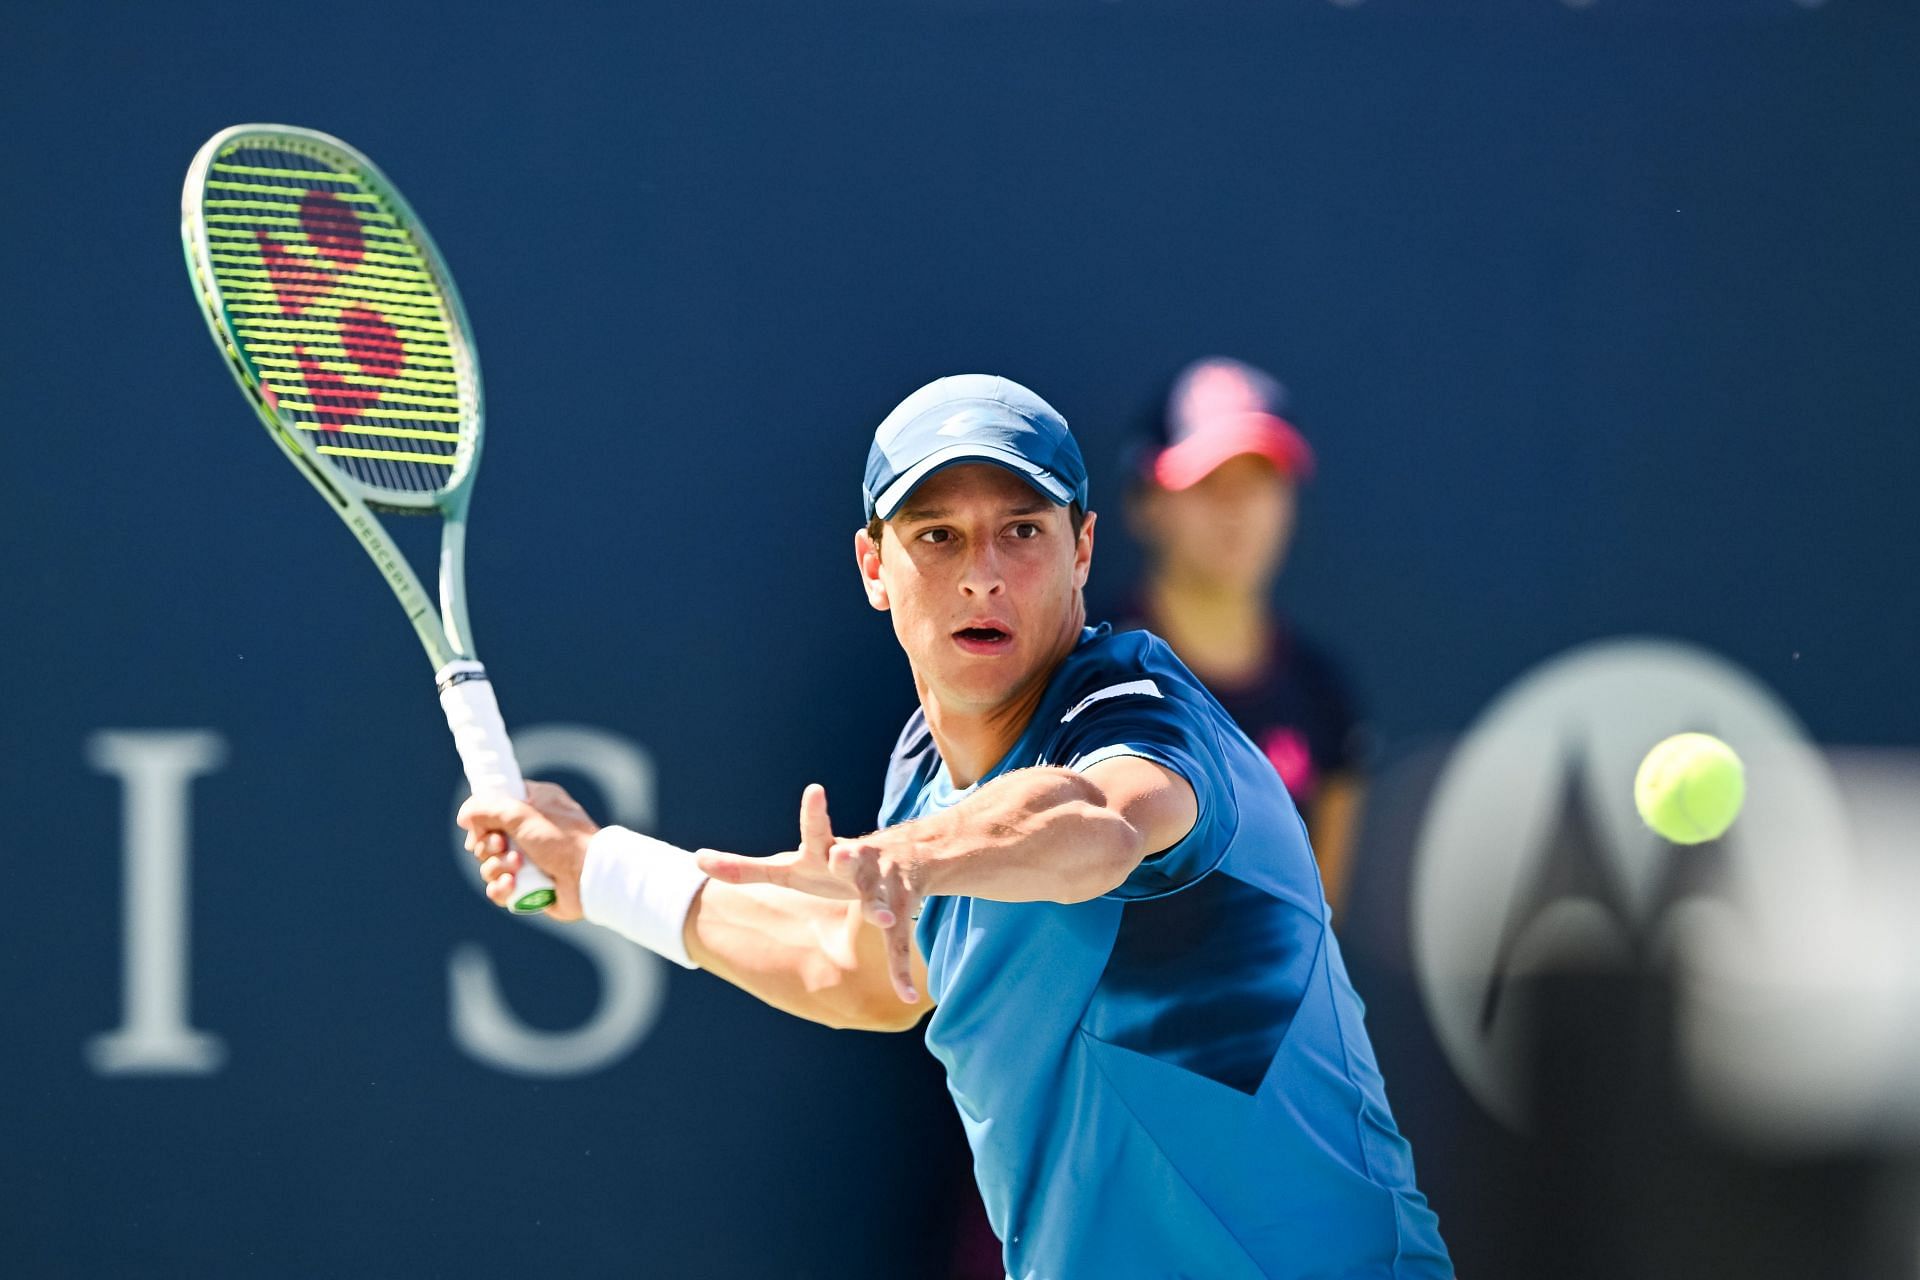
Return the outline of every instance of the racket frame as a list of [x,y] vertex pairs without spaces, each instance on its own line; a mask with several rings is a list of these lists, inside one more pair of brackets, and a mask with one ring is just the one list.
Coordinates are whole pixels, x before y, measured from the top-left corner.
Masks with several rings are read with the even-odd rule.
[[[241,124],[219,131],[201,147],[189,168],[182,195],[182,245],[203,318],[230,371],[276,445],[350,529],[397,597],[439,676],[453,663],[477,663],[465,595],[465,561],[467,514],[484,436],[484,401],[472,333],[460,294],[429,231],[397,188],[372,161],[344,141],[318,130],[275,124]],[[220,156],[251,139],[349,170],[380,198],[415,245],[448,313],[454,369],[473,416],[471,430],[461,432],[450,477],[437,491],[414,494],[376,490],[323,460],[266,393],[267,380],[249,356],[215,284],[211,244],[200,215],[211,167]],[[417,573],[375,515],[376,510],[405,516],[438,513],[442,519],[437,608]],[[534,913],[551,900],[550,881],[529,863],[517,880],[515,911]],[[538,896],[541,906],[522,905]]]
[[[293,126],[246,124],[223,129],[201,147],[188,171],[182,199],[182,243],[203,316],[232,374],[277,445],[352,530],[399,599],[437,671],[455,659],[476,659],[465,601],[466,517],[484,436],[484,398],[471,330],[459,292],[429,232],[399,191],[369,159],[339,139],[319,131]],[[252,138],[349,168],[388,205],[397,222],[420,247],[425,267],[447,308],[456,340],[449,343],[461,388],[472,404],[473,425],[456,447],[452,474],[439,491],[414,495],[375,490],[311,452],[304,433],[276,408],[262,390],[268,380],[250,358],[213,281],[212,246],[199,217],[210,167],[222,153]],[[375,517],[374,510],[406,515],[440,513],[443,523],[436,610],[419,577]]]

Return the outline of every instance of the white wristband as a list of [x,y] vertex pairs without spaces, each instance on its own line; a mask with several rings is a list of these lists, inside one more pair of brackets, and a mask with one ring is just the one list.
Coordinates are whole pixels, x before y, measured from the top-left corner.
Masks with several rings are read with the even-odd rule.
[[683,928],[695,894],[708,879],[690,851],[619,826],[607,826],[595,834],[589,842],[580,880],[581,908],[586,919],[611,930],[685,968],[698,968],[686,951]]

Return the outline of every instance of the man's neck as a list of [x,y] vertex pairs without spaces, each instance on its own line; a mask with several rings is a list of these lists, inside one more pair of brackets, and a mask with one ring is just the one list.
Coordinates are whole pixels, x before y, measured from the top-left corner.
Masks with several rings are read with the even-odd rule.
[[1203,678],[1230,684],[1244,682],[1257,674],[1266,659],[1271,638],[1271,618],[1265,591],[1249,592],[1190,577],[1162,575],[1149,579],[1144,600],[1152,629],[1162,636],[1186,664]]
[[1055,672],[1078,644],[1085,617],[1083,608],[1078,608],[1055,650],[1013,694],[998,704],[984,708],[948,705],[915,671],[915,683],[931,734],[955,788],[969,788],[1003,759],[1021,737],[1044,698]]

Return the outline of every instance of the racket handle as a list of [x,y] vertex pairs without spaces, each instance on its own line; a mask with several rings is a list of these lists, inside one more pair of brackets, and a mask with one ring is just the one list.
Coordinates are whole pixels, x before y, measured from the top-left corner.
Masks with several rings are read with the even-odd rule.
[[[526,799],[526,789],[491,684],[482,665],[472,660],[456,660],[435,673],[441,702],[472,793],[478,796],[504,796],[517,800]],[[521,869],[514,874],[515,890],[508,909],[518,914],[536,914],[555,901],[553,881],[523,855]]]

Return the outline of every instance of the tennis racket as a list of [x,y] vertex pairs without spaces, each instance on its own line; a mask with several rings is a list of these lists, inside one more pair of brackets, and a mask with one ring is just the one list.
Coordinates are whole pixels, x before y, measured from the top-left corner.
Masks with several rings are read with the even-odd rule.
[[[187,174],[182,200],[182,235],[187,263],[213,339],[273,440],[358,538],[399,600],[434,666],[440,700],[473,793],[525,799],[525,788],[491,685],[474,649],[465,599],[464,562],[467,511],[481,453],[483,417],[480,376],[471,331],[450,274],[426,230],[399,192],[365,156],[324,132],[252,123],[223,130],[201,147]],[[375,513],[441,517],[438,609]],[[554,901],[552,882],[529,863],[522,864],[511,910],[536,913]]]

